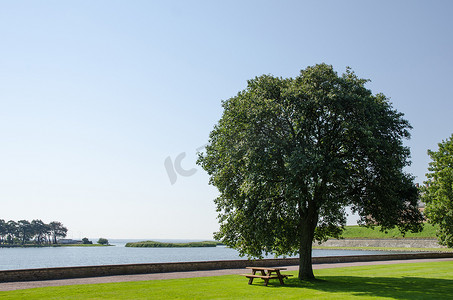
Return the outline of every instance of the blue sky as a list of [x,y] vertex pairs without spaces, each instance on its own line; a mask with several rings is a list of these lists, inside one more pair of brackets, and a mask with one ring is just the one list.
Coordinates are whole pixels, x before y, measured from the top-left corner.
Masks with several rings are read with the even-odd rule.
[[[414,128],[407,145],[411,147],[413,164],[408,170],[422,183],[428,164],[427,149],[436,149],[437,143],[453,134],[453,97],[451,92],[453,80],[453,2],[448,1],[38,1],[0,1],[0,199],[2,220],[41,219],[46,222],[60,220],[70,229],[69,237],[209,239],[218,228],[213,200],[218,192],[208,184],[208,175],[195,164],[196,150],[207,142],[208,134],[222,114],[221,102],[245,88],[247,80],[262,74],[294,78],[305,67],[323,62],[330,64],[341,74],[348,65],[361,77],[372,79],[368,86],[374,93],[381,92],[390,97],[395,109],[404,113]],[[177,181],[171,184],[164,162],[168,158],[173,163],[178,155],[185,152],[186,156],[181,163],[183,169],[193,169],[194,175],[185,177],[175,172]]]

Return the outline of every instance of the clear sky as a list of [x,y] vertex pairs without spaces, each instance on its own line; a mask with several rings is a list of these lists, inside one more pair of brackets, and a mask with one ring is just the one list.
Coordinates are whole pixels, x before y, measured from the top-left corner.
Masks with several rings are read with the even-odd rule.
[[437,143],[453,134],[453,1],[100,1],[16,1],[0,1],[0,218],[6,220],[41,219],[45,222],[59,220],[70,229],[68,237],[209,239],[218,228],[213,200],[217,194],[215,188],[208,185],[208,176],[195,162],[197,149],[207,142],[209,133],[222,114],[221,102],[245,88],[247,80],[262,74],[294,78],[306,66],[326,62],[342,74],[348,65],[361,77],[372,79],[368,86],[374,93],[381,92],[390,97],[395,108],[403,113],[413,126],[412,139],[406,143],[411,147],[413,164],[408,170],[422,183],[428,164],[427,149],[436,149]]

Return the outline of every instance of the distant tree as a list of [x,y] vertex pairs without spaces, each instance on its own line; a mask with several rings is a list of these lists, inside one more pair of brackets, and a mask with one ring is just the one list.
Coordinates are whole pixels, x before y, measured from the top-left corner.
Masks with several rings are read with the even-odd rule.
[[438,144],[439,149],[435,151],[428,150],[428,154],[431,158],[432,162],[429,163],[428,173],[426,175],[428,179],[424,182],[425,186],[421,188],[422,192],[422,200],[426,205],[424,212],[430,223],[437,224],[439,228],[437,234],[440,245],[445,245],[452,249],[453,245],[453,133],[450,138]]
[[13,244],[15,240],[15,239],[19,239],[19,234],[18,236],[19,228],[18,223],[12,220],[9,220],[6,225],[7,227],[7,238],[6,240],[8,244]]
[[57,243],[57,237],[65,237],[68,230],[63,226],[61,222],[52,222],[48,225],[41,220],[35,219],[30,222],[26,220],[21,220],[17,222],[12,220],[6,222],[0,218],[0,244],[24,244],[31,241],[38,244],[49,243]]
[[45,242],[46,237],[50,231],[50,225],[46,224],[41,220],[32,220],[31,224],[32,230],[32,232],[35,238],[36,243],[41,244]]
[[54,221],[49,224],[49,228],[52,236],[52,240],[53,244],[57,244],[57,238],[62,238],[66,237],[68,229],[66,227],[65,228],[61,222]]
[[312,267],[312,244],[314,240],[322,241],[330,237],[339,237],[346,222],[345,207],[349,206],[360,215],[361,224],[370,226],[381,225],[382,231],[397,226],[402,232],[421,230],[422,217],[417,208],[418,192],[412,176],[402,171],[409,163],[410,150],[403,145],[403,139],[409,138],[410,124],[404,119],[402,114],[393,109],[388,99],[382,94],[373,95],[365,86],[366,80],[358,78],[350,69],[340,77],[330,65],[320,64],[301,71],[299,77],[286,79],[264,75],[249,81],[247,88],[223,103],[223,115],[211,133],[205,154],[200,154],[198,162],[210,176],[210,183],[218,188],[220,195],[215,201],[219,215],[220,230],[213,237],[245,255],[262,258],[263,252],[279,255],[300,254],[299,279],[314,279]]
[[109,243],[107,239],[103,238],[99,238],[97,242],[99,244],[104,245],[108,245]]
[[82,237],[82,243],[85,244],[92,244],[92,240],[91,242],[88,238],[84,237],[83,239]]
[[8,231],[7,224],[4,219],[0,219],[0,244],[4,244],[6,242],[6,238]]
[[20,220],[16,223],[18,224],[18,229],[19,239],[21,240],[21,244],[23,245],[28,241],[30,240],[33,235],[33,228],[30,222],[26,220]]

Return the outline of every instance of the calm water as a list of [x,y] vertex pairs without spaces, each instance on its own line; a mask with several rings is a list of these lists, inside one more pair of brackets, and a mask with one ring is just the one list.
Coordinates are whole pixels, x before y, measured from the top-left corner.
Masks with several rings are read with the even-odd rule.
[[[185,248],[129,248],[124,247],[125,243],[133,240],[111,240],[112,247],[68,247],[46,248],[0,248],[0,270],[75,266],[123,264],[146,263],[197,261],[230,260],[241,259],[247,259],[239,257],[238,251],[225,247]],[[380,251],[361,251],[339,250],[313,250],[313,257],[328,256],[358,255],[379,254],[391,253]]]

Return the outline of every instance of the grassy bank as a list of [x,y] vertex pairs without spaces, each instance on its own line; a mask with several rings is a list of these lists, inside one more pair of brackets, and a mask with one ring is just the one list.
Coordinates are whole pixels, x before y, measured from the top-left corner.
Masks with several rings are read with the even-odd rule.
[[392,251],[413,252],[453,252],[453,248],[420,248],[398,247],[340,247],[320,246],[313,246],[313,249],[322,250],[356,250],[377,251]]
[[423,231],[418,233],[412,233],[408,232],[403,236],[397,228],[388,231],[387,233],[380,231],[380,227],[373,228],[375,229],[356,226],[346,226],[342,236],[346,239],[387,239],[410,238],[421,238],[436,239],[436,227],[430,224],[424,224]]
[[[253,285],[248,285],[246,278],[236,275],[165,280],[70,286],[40,288],[7,292],[0,292],[0,298],[5,299],[175,299],[259,299],[263,298],[290,299],[437,299],[450,299],[453,294],[453,262],[424,263],[368,266],[315,270],[317,281],[307,282],[301,282],[295,277],[286,280],[286,286],[280,286],[278,282],[274,280],[270,282],[268,287],[263,286],[263,281],[255,280]],[[284,272],[293,275],[297,276],[297,272]]]
[[213,241],[194,242],[184,243],[167,243],[152,241],[143,241],[141,242],[136,242],[128,243],[127,242],[126,247],[215,247],[221,243]]

